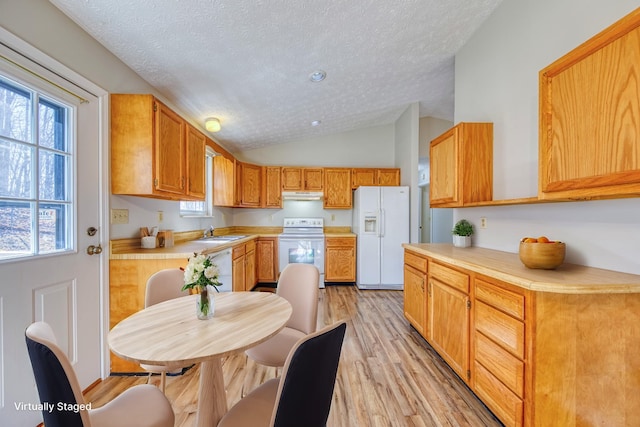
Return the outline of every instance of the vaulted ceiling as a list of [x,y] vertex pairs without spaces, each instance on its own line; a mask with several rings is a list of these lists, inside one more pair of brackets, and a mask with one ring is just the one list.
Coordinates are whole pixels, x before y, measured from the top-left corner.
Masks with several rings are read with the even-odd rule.
[[[502,0],[186,0],[49,0],[142,77],[190,118],[200,123],[212,116],[220,119],[223,130],[211,136],[232,151],[240,151],[394,122],[410,103],[419,102],[420,115],[453,120],[454,55]],[[320,69],[327,73],[324,82],[312,82],[309,76]]]

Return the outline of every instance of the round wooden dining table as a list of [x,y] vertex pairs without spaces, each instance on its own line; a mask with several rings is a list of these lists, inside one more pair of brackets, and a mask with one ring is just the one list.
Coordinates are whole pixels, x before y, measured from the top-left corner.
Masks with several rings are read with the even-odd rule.
[[215,426],[228,409],[221,361],[222,357],[245,350],[262,342],[277,334],[285,325],[292,313],[292,306],[283,298],[268,292],[225,292],[215,294],[215,310],[213,318],[200,321],[196,316],[196,302],[200,295],[191,295],[163,302],[146,308],[119,322],[108,334],[108,341],[111,351],[121,358],[139,363],[162,365],[178,368],[201,362],[196,426]]

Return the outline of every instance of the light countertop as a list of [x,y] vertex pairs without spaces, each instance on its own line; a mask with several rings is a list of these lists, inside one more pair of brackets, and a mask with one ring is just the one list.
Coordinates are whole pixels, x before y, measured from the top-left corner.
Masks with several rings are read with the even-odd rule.
[[529,269],[522,264],[517,253],[512,253],[476,247],[458,248],[450,244],[403,244],[404,248],[457,267],[485,275],[534,291],[573,294],[606,293],[640,293],[640,275],[631,274],[585,266],[565,263],[554,270]]

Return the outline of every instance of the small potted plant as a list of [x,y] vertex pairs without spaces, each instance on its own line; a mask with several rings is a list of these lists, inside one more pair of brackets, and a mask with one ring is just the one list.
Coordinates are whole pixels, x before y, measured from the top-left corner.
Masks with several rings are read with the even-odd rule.
[[197,317],[202,320],[209,319],[213,316],[215,310],[213,296],[214,289],[219,292],[217,286],[221,285],[218,279],[219,271],[217,265],[212,262],[206,255],[194,253],[193,257],[189,258],[187,267],[184,270],[184,282],[183,291],[188,289],[195,293],[199,294],[196,303],[196,309]]
[[460,219],[455,225],[452,231],[453,237],[453,245],[457,247],[467,247],[471,246],[471,235],[474,233],[473,226],[469,221],[465,219]]

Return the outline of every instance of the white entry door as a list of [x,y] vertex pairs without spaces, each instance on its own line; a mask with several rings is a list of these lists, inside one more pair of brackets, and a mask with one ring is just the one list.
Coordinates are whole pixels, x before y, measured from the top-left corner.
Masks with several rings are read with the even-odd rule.
[[[90,86],[97,96],[69,83],[60,77],[83,82],[81,78],[6,32],[0,31],[0,40],[60,74],[56,75],[0,45],[0,93],[7,96],[0,100],[0,116],[6,120],[0,127],[0,189],[0,354],[0,425],[37,425],[42,419],[41,413],[21,404],[37,404],[39,400],[25,342],[24,329],[33,321],[46,321],[52,325],[60,346],[70,358],[83,390],[101,377],[104,300],[101,279],[108,253],[89,255],[86,248],[101,245],[101,239],[108,239],[108,233],[101,221],[103,193],[102,166],[101,103],[106,97]],[[10,63],[7,58],[34,72],[37,76]],[[4,185],[10,178],[16,182]]]

